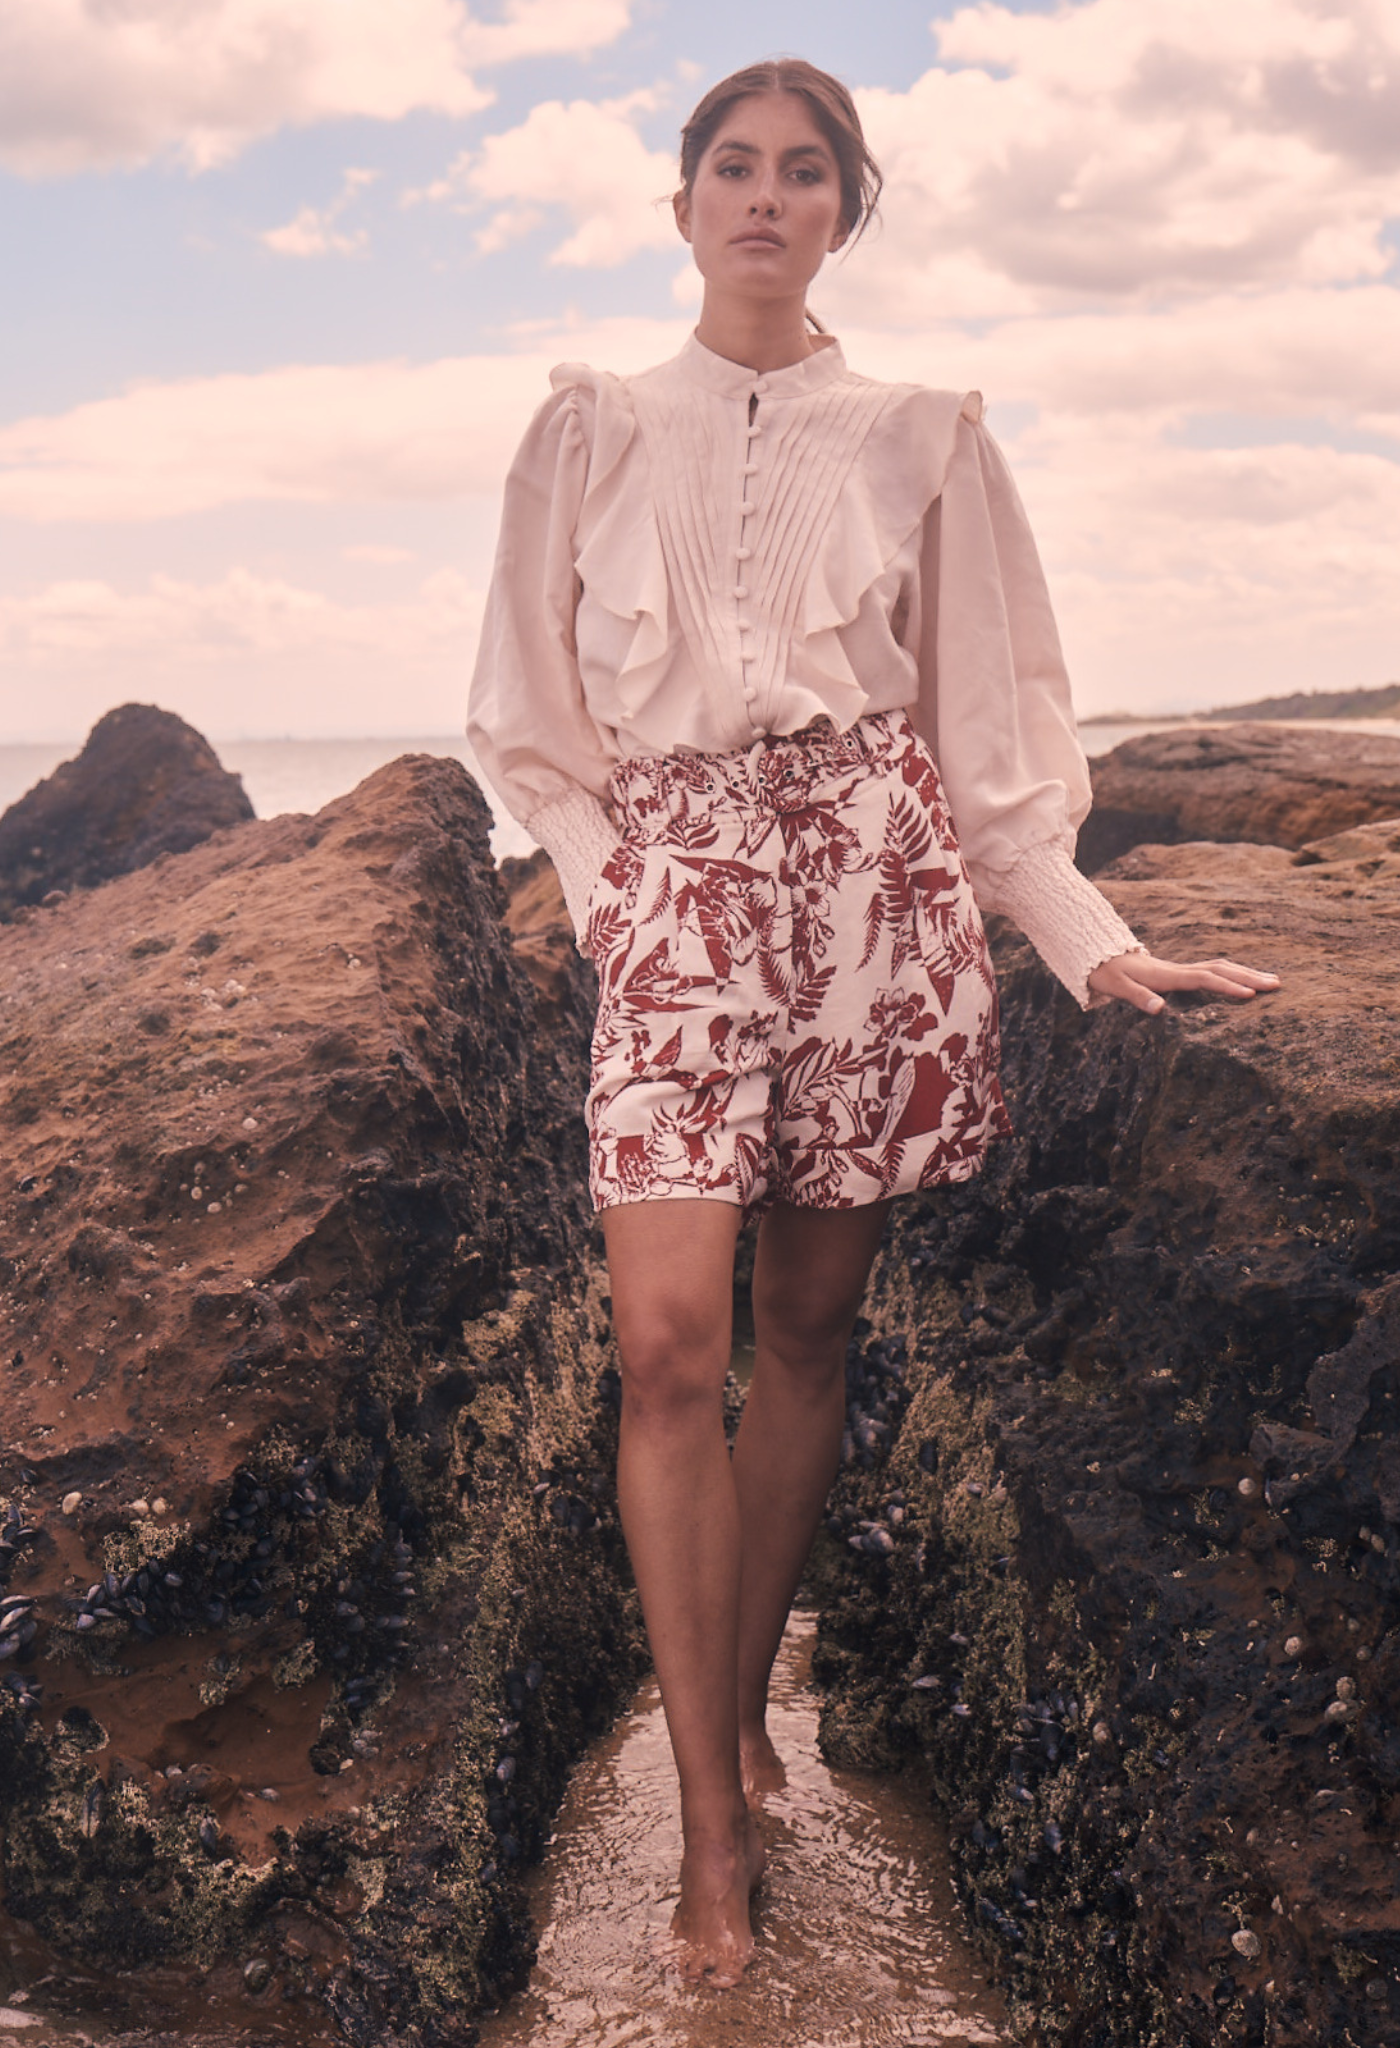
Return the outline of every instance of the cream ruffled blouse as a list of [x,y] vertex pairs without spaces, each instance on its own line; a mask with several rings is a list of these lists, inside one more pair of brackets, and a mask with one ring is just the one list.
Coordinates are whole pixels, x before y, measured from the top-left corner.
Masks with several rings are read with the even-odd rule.
[[611,769],[627,755],[731,751],[827,717],[842,731],[866,714],[904,708],[933,751],[979,903],[1011,916],[1081,1003],[1091,1002],[1086,977],[1103,960],[1141,947],[1104,898],[1072,865],[1076,830],[1090,806],[1090,785],[1048,594],[1029,525],[1004,459],[982,422],[981,397],[878,382],[853,373],[833,340],[796,365],[759,374],[713,353],[692,336],[675,359],[628,379],[569,364],[553,372],[554,394],[535,415],[507,479],[498,550],[469,701],[468,735],[483,769],[509,810],[554,858],[579,933],[593,883],[618,834],[605,805]]

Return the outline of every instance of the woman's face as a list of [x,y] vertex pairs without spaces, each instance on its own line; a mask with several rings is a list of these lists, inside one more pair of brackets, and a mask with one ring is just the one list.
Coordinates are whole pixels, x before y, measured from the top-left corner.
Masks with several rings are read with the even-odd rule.
[[676,196],[676,220],[708,285],[743,296],[774,298],[802,294],[828,254],[844,241],[839,170],[833,151],[800,94],[766,93],[745,98],[730,109],[698,166],[691,191]]

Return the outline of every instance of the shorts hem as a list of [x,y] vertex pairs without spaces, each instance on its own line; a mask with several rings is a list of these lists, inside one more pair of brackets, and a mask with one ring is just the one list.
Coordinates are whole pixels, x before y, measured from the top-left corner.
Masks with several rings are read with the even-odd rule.
[[986,1143],[977,1154],[954,1162],[932,1179],[923,1180],[921,1165],[902,1170],[892,1185],[861,1199],[807,1199],[801,1190],[791,1191],[772,1189],[751,1206],[756,1211],[776,1201],[781,1201],[794,1208],[820,1210],[856,1209],[903,1198],[940,1187],[958,1184],[974,1178],[984,1170],[991,1144],[1008,1133],[998,1131],[990,1134]]
[[[591,1192],[594,1214],[599,1215],[612,1208],[678,1200],[705,1201],[750,1211],[757,1205],[748,1202],[736,1191],[697,1188],[688,1185],[671,1183],[660,1189],[634,1194],[623,1190],[611,1191],[601,1199],[596,1192]],[[766,1199],[760,1196],[759,1203]]]
[[932,1179],[922,1179],[926,1159],[907,1161],[891,1186],[874,1192],[863,1198],[808,1198],[802,1190],[784,1189],[769,1183],[760,1192],[747,1198],[732,1189],[699,1188],[683,1183],[669,1182],[659,1189],[636,1194],[622,1190],[610,1191],[602,1198],[590,1189],[595,1216],[610,1208],[676,1200],[704,1200],[740,1209],[748,1222],[779,1202],[794,1208],[817,1212],[851,1210],[874,1206],[941,1187],[961,1184],[984,1172],[990,1147],[1013,1134],[1010,1124],[1000,1124],[988,1130],[977,1152],[951,1162]]

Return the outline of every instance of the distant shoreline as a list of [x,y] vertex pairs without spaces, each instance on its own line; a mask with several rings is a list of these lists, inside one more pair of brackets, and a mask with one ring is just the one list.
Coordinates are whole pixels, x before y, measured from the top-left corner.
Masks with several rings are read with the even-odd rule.
[[1195,724],[1214,722],[1255,722],[1323,720],[1400,716],[1400,682],[1375,687],[1343,691],[1302,692],[1200,711],[1156,713],[1119,711],[1086,715],[1077,721],[1081,727]]

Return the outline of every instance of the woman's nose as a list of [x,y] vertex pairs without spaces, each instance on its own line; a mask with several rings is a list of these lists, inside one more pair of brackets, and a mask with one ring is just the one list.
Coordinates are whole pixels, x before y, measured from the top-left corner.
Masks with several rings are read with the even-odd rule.
[[780,201],[776,183],[771,170],[758,175],[751,201],[751,212],[772,217],[778,213]]

